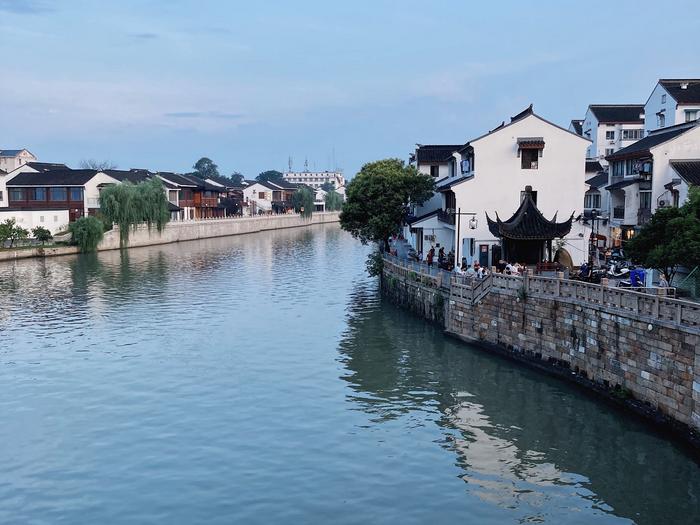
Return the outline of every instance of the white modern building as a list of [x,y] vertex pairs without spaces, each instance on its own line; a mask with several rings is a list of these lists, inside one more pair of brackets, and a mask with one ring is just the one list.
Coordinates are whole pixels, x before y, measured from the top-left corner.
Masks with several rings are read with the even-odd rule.
[[457,263],[463,258],[469,263],[477,262],[490,267],[502,257],[528,263],[550,260],[557,254],[562,261],[579,263],[587,257],[587,231],[577,219],[582,213],[585,185],[585,158],[590,141],[575,133],[554,124],[536,115],[531,106],[491,131],[468,142],[452,152],[447,163],[447,176],[439,181],[437,188],[441,204],[438,209],[428,210],[410,220],[405,236],[416,249],[425,253],[439,242],[447,251],[454,250]]
[[660,79],[654,88],[645,105],[645,129],[649,132],[662,128],[694,121],[700,117],[700,79]]
[[302,184],[318,189],[326,183],[333,183],[336,189],[345,187],[346,182],[342,172],[336,171],[331,171],[315,172],[309,171],[295,172],[290,171],[283,173],[283,178],[287,181],[294,184]]
[[586,155],[588,159],[599,161],[604,167],[608,166],[605,157],[644,137],[644,106],[640,104],[626,104],[622,105],[589,105],[582,123],[582,135],[592,141]]
[[698,184],[700,180],[700,122],[693,121],[653,130],[648,136],[608,157],[610,164],[610,184],[604,188],[610,193],[610,233],[614,244],[622,244],[633,236],[638,229],[646,223],[657,209],[662,207],[682,205],[687,198],[689,186]]

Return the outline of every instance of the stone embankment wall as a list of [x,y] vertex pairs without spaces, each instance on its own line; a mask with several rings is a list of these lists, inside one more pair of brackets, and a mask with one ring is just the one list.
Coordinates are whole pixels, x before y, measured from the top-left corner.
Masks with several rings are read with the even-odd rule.
[[[253,217],[175,222],[169,222],[162,232],[142,226],[130,232],[128,247],[138,247],[209,238],[253,233],[270,230],[300,227],[318,224],[339,222],[339,212],[322,212],[313,214],[311,218],[303,218],[297,214],[277,215],[269,215]],[[76,254],[79,250],[74,246],[59,246],[44,248],[39,247],[0,251],[0,261],[26,258]],[[98,248],[98,251],[120,249],[119,231],[114,229],[106,233]]]
[[381,286],[386,296],[429,320],[440,322],[447,332],[463,340],[545,369],[604,394],[609,398],[661,423],[699,445],[700,419],[700,305],[667,297],[554,278],[494,275],[485,281],[469,281],[444,273],[420,273],[415,266],[387,258]]

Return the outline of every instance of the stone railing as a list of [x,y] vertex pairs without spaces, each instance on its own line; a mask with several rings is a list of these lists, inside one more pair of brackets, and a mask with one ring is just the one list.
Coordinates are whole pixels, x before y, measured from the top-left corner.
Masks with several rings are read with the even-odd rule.
[[452,273],[438,268],[437,265],[430,266],[416,262],[403,259],[387,254],[383,254],[384,263],[388,270],[395,275],[417,281],[429,286],[449,290],[451,283],[451,279]]
[[538,297],[583,302],[656,320],[667,321],[689,327],[700,327],[700,303],[676,299],[663,295],[664,288],[653,289],[657,293],[649,293],[652,289],[645,289],[645,292],[618,288],[572,280],[535,276],[513,276],[494,274],[491,281],[491,289],[515,292],[522,288],[528,293]]

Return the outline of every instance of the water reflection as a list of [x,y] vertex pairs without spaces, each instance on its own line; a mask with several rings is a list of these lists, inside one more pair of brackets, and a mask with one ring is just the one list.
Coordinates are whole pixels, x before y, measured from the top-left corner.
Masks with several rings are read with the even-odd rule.
[[434,327],[378,301],[374,287],[361,284],[353,295],[348,314],[348,326],[340,346],[347,372],[344,376],[352,391],[347,400],[357,409],[367,413],[371,423],[377,425],[403,418],[408,429],[417,421],[430,422],[442,429],[443,437],[437,444],[454,452],[468,493],[489,504],[512,511],[513,519],[525,522],[563,522],[592,519],[615,522],[656,523],[696,523],[700,521],[699,493],[700,469],[675,446],[647,431],[640,423],[592,401],[565,384],[446,338]]

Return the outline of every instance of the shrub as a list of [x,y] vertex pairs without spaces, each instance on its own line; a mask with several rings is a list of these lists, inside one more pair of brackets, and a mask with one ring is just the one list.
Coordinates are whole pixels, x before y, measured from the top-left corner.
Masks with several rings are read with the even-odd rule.
[[1,223],[0,224],[0,247],[4,247],[5,241],[10,240],[10,248],[14,246],[15,241],[25,239],[29,236],[29,231],[17,225],[15,219],[8,219]]
[[32,234],[34,238],[42,243],[42,245],[51,240],[52,240],[53,236],[49,230],[41,226],[38,226],[32,229]]
[[301,214],[302,217],[307,218],[311,218],[315,204],[315,196],[314,191],[310,188],[303,186],[294,193],[292,197],[292,203],[296,212]]
[[103,224],[101,220],[95,217],[89,216],[78,219],[69,225],[69,230],[72,235],[72,244],[77,245],[81,252],[91,252],[95,251],[104,234]]

